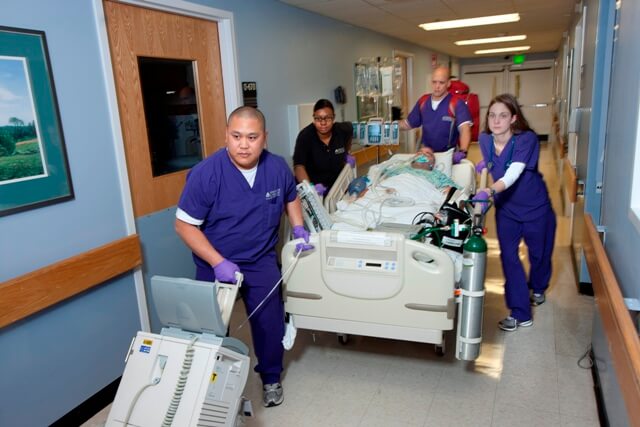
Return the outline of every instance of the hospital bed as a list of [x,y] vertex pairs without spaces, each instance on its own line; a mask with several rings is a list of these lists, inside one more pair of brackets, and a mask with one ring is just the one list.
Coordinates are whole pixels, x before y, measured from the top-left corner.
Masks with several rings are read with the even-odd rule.
[[[295,328],[336,332],[341,342],[345,343],[348,334],[395,339],[435,344],[437,354],[445,354],[444,332],[454,329],[458,302],[455,265],[451,255],[439,247],[410,239],[410,234],[400,226],[398,231],[354,231],[336,230],[335,223],[332,229],[324,229],[311,235],[310,242],[315,249],[297,254],[295,248],[297,241],[286,242],[282,250],[282,261],[285,307]],[[327,212],[334,213],[354,175],[354,171],[347,166],[338,179],[324,202]],[[472,162],[465,160],[460,164],[453,166],[451,178],[465,188],[467,197],[475,192],[475,170]],[[480,319],[472,320],[471,329],[481,331],[481,312]],[[391,160],[406,159],[411,155],[397,154]],[[479,351],[479,341],[475,339],[478,349],[472,352],[475,359]]]

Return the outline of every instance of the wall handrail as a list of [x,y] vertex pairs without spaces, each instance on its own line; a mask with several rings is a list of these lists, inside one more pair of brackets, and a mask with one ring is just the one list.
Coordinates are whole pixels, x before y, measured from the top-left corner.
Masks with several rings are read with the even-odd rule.
[[640,338],[625,303],[618,283],[597,230],[590,215],[585,213],[585,235],[583,246],[587,265],[593,285],[595,298],[605,331],[618,382],[623,396],[631,425],[640,426]]
[[117,276],[142,265],[142,254],[138,235],[134,234],[33,271],[0,284],[0,329],[87,290]]

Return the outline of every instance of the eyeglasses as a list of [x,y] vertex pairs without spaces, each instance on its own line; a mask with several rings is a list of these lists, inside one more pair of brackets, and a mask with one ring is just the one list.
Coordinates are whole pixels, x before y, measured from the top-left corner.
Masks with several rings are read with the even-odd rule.
[[322,123],[331,122],[333,121],[335,116],[313,116],[313,120],[316,122]]

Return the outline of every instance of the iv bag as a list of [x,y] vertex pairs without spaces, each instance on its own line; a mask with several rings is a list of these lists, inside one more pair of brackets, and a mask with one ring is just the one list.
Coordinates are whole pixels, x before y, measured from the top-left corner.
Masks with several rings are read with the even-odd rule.
[[360,96],[362,97],[367,96],[369,91],[368,88],[367,70],[365,64],[358,63],[355,70],[356,76],[355,86],[356,92],[356,96]]
[[380,69],[381,91],[381,96],[392,96],[394,88],[393,81],[393,66],[381,66]]

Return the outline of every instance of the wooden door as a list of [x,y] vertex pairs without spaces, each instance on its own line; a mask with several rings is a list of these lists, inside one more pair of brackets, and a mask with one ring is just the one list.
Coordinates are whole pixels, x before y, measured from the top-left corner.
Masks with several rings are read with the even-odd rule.
[[142,8],[112,1],[104,1],[104,7],[127,163],[134,213],[136,218],[176,205],[184,184],[187,171],[199,160],[209,155],[224,144],[226,115],[217,23],[211,21]]

